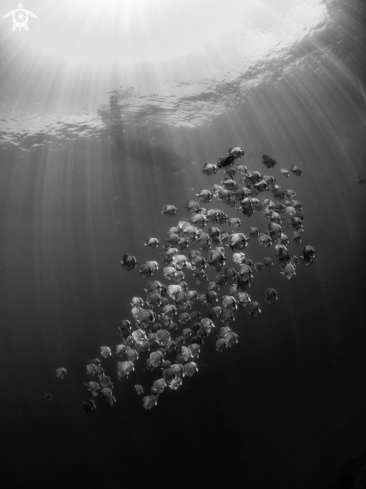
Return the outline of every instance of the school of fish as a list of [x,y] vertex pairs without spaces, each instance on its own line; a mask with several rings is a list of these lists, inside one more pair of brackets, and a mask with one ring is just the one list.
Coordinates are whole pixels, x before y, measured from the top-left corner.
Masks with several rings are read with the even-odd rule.
[[[139,273],[147,281],[144,286],[146,297],[131,297],[131,318],[120,320],[119,331],[121,339],[113,351],[109,346],[100,346],[100,356],[105,359],[113,354],[117,356],[116,370],[118,381],[126,381],[134,371],[139,361],[142,365],[140,371],[153,371],[159,374],[142,400],[143,408],[150,409],[156,405],[159,397],[167,389],[176,390],[182,385],[184,378],[193,376],[198,370],[198,359],[206,339],[213,329],[217,332],[216,351],[222,352],[238,343],[238,333],[232,330],[235,312],[247,308],[249,315],[255,318],[261,311],[260,304],[248,294],[254,274],[275,265],[268,255],[260,262],[254,263],[244,252],[250,240],[256,240],[264,249],[273,246],[283,276],[290,280],[296,273],[296,267],[301,263],[307,265],[314,263],[315,251],[311,245],[303,245],[301,259],[289,252],[290,238],[283,233],[283,228],[292,229],[291,238],[295,244],[301,243],[304,231],[302,206],[293,190],[282,188],[271,175],[264,175],[237,163],[245,155],[241,147],[232,147],[217,162],[204,164],[202,171],[208,178],[222,172],[223,176],[220,184],[214,183],[210,189],[200,189],[196,194],[196,199],[188,201],[185,206],[186,220],[181,220],[171,227],[161,241],[155,237],[148,237],[144,245],[152,251],[162,245],[164,249],[164,264],[152,259],[140,265]],[[102,398],[110,407],[116,402],[111,379],[106,373],[99,358],[94,358],[86,366],[86,373],[91,379],[82,385],[88,397],[83,403],[84,412],[89,413],[96,409],[95,397]],[[262,232],[256,227],[249,227],[247,233],[237,231],[243,226],[241,218],[230,218],[219,208],[206,208],[214,199],[248,217],[257,212],[263,212],[268,220],[268,229]],[[138,262],[135,256],[126,253],[121,259],[122,269],[129,271],[137,268]],[[273,288],[267,288],[264,292],[264,300],[268,305],[278,300],[278,292]],[[291,173],[299,177],[303,174],[299,167],[292,165],[289,170],[280,168],[280,174],[288,178]],[[266,169],[273,169],[277,161],[268,155],[262,155],[262,162]],[[163,215],[172,218],[177,214],[177,208],[169,203],[162,210]],[[185,279],[187,273],[192,274],[196,290],[191,290]],[[56,370],[56,377],[64,379],[68,371],[62,367]],[[165,281],[153,280],[152,276],[161,269]],[[134,387],[137,395],[143,395],[144,387],[137,383]],[[270,192],[273,197],[259,200],[259,194]],[[232,228],[231,233],[217,227],[226,224]],[[44,398],[51,401],[52,395],[45,392]],[[204,306],[207,314],[195,309],[195,303],[200,310]],[[210,270],[216,275],[211,282],[209,276]]]

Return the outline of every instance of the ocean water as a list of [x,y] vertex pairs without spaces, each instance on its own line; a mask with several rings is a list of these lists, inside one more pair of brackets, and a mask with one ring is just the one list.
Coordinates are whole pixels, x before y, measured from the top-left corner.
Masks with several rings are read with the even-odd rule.
[[[0,284],[1,486],[7,488],[123,487],[169,485],[177,487],[316,488],[366,488],[366,368],[365,291],[366,185],[359,185],[356,177],[366,175],[366,8],[361,0],[254,2],[142,2],[112,2],[108,10],[101,4],[31,1],[23,6],[38,17],[28,16],[29,30],[12,28],[12,16],[2,17],[16,8],[16,1],[0,1]],[[148,355],[142,355],[128,381],[117,380],[115,346],[121,341],[118,329],[120,319],[132,319],[130,302],[133,296],[145,297],[146,282],[135,269],[127,272],[119,265],[124,253],[133,254],[141,265],[147,260],[159,260],[161,268],[152,278],[163,281],[163,247],[150,251],[142,245],[150,235],[162,241],[169,228],[190,217],[184,206],[201,187],[209,189],[225,175],[204,176],[203,163],[214,162],[235,145],[246,151],[239,164],[275,177],[279,185],[295,190],[305,218],[302,244],[289,243],[290,252],[300,257],[303,245],[312,245],[317,253],[313,266],[298,265],[291,281],[281,276],[273,246],[263,250],[253,238],[244,253],[255,262],[271,255],[275,267],[254,274],[249,296],[260,303],[263,312],[253,319],[246,308],[236,313],[231,327],[238,335],[238,343],[219,354],[215,349],[220,320],[202,346],[196,374],[175,391],[166,389],[152,410],[145,410],[133,386],[142,383],[146,394],[161,371],[142,373]],[[101,362],[114,384],[115,405],[109,406],[97,396],[97,409],[87,416],[81,405],[89,396],[81,387],[88,379],[84,368],[107,344],[114,354]],[[248,218],[214,199],[207,207],[218,207],[243,221],[237,231],[246,233],[251,225],[266,230],[267,220],[259,211]],[[266,287],[276,288],[280,299],[270,306],[263,301]],[[304,173],[284,178],[278,169],[298,165]],[[160,213],[165,204],[177,205],[177,215],[169,219]],[[260,159],[266,153],[278,160],[274,169],[267,170]],[[188,286],[203,294],[208,285],[197,286],[187,270]],[[69,375],[61,381],[54,376],[57,368],[66,367]],[[43,399],[43,392],[53,393],[52,401]],[[234,266],[228,251],[227,266]],[[270,192],[258,196],[272,198]]]

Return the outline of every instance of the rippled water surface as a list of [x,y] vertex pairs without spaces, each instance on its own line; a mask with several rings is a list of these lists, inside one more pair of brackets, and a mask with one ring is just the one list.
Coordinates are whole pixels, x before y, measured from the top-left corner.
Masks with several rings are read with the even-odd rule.
[[[1,436],[3,447],[3,477],[7,488],[120,487],[124,484],[166,484],[195,487],[230,487],[235,484],[252,489],[267,487],[289,489],[366,487],[365,358],[365,222],[366,186],[357,184],[357,176],[366,177],[366,11],[363,2],[354,0],[258,1],[155,0],[61,1],[27,0],[29,30],[12,28],[17,1],[0,1],[0,264]],[[178,390],[164,393],[153,410],[145,411],[132,386],[140,382],[148,393],[151,378],[137,369],[127,382],[117,382],[115,355],[102,361],[112,379],[117,402],[112,408],[97,398],[97,409],[90,417],[83,412],[85,367],[104,344],[114,349],[119,340],[118,321],[131,317],[131,297],[145,295],[146,282],[135,269],[127,273],[119,265],[125,252],[136,256],[140,265],[149,259],[162,261],[162,248],[150,252],[142,245],[150,235],[160,240],[177,221],[190,219],[183,206],[199,190],[220,182],[222,174],[207,178],[201,171],[204,163],[217,161],[232,146],[241,146],[246,153],[239,164],[275,176],[278,184],[294,190],[303,206],[305,232],[301,246],[291,242],[291,252],[300,256],[303,244],[311,244],[317,252],[313,266],[298,266],[296,278],[285,280],[278,267],[255,274],[249,294],[262,305],[262,314],[252,319],[246,309],[237,313],[231,328],[239,334],[238,344],[220,354],[215,350],[216,330],[205,344],[198,361],[199,372]],[[261,212],[250,218],[224,207],[225,212],[242,220],[241,233],[256,225],[264,230],[267,222]],[[255,262],[268,255],[276,261],[274,249],[261,249],[253,240],[245,252]],[[278,289],[280,299],[270,306],[263,301],[266,287]],[[163,217],[160,212],[166,203],[178,206],[177,219]],[[301,177],[280,175],[279,169],[297,165],[304,171]],[[275,168],[267,171],[260,159],[266,153],[278,160]],[[55,378],[56,367],[66,367],[69,375],[62,381]],[[45,390],[54,396],[50,403],[42,399]]]

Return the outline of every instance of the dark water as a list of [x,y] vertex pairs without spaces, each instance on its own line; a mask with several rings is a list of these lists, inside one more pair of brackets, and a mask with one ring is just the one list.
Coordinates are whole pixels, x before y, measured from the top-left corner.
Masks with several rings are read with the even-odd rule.
[[[247,65],[244,59],[228,56],[217,77],[185,80],[193,68],[187,59],[175,74],[176,85],[159,87],[159,76],[152,77],[153,66],[140,64],[127,83],[115,65],[96,75],[92,65],[68,66],[66,62],[42,55],[41,47],[29,43],[42,23],[40,1],[25,7],[38,12],[39,21],[30,19],[30,31],[11,32],[11,19],[2,20],[0,31],[0,225],[0,349],[2,480],[7,488],[112,487],[169,485],[177,487],[318,488],[366,488],[366,421],[365,292],[366,187],[357,184],[357,175],[366,176],[365,162],[366,146],[366,13],[363,2],[347,0],[322,2],[325,14],[314,29],[275,56]],[[253,320],[245,309],[237,314],[232,329],[239,334],[239,343],[221,354],[215,352],[215,333],[206,341],[198,362],[199,372],[175,392],[164,392],[156,408],[146,412],[132,386],[141,382],[147,391],[151,381],[136,371],[127,382],[120,384],[115,376],[116,356],[102,361],[115,383],[116,406],[110,407],[97,398],[97,410],[89,417],[83,411],[85,366],[103,344],[113,347],[119,342],[118,320],[130,317],[130,298],[143,295],[145,283],[136,270],[125,273],[118,264],[124,253],[133,253],[140,263],[163,256],[142,246],[148,236],[160,238],[180,219],[189,220],[183,205],[201,188],[209,188],[221,178],[202,175],[203,162],[216,160],[232,146],[241,145],[246,153],[241,163],[276,177],[279,184],[294,189],[305,210],[305,242],[317,250],[314,266],[297,266],[297,276],[288,281],[279,272],[279,265],[255,275],[249,296],[261,303],[263,313]],[[262,250],[253,240],[245,252],[254,262],[268,255],[274,259],[274,249]],[[298,164],[304,171],[302,177],[282,178],[277,168]],[[266,220],[256,214],[250,218],[241,215],[243,233],[252,225],[264,228]],[[277,288],[280,300],[269,307],[262,298],[266,287]],[[273,155],[278,163],[274,171],[265,171],[259,157],[264,153]],[[178,206],[177,219],[166,219],[160,212],[165,203]],[[55,368],[66,366],[69,376],[61,382],[55,378]],[[3,1],[1,17],[15,6]],[[45,390],[54,394],[51,403],[41,398]],[[301,245],[290,244],[291,252],[301,255]],[[239,215],[220,205],[231,216]]]

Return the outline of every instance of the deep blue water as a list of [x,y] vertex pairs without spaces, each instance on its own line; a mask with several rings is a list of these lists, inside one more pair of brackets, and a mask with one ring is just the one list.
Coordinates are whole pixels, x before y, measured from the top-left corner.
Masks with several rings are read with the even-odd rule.
[[[326,1],[327,21],[281,57],[220,83],[190,82],[191,99],[174,93],[161,95],[152,93],[148,100],[133,86],[111,78],[111,89],[93,99],[86,70],[72,85],[63,65],[45,58],[43,68],[37,65],[37,49],[26,62],[22,56],[27,36],[38,28],[36,22],[17,39],[5,20],[0,26],[0,118],[0,311],[2,479],[6,488],[123,487],[131,484],[152,486],[166,484],[182,487],[313,488],[366,487],[366,427],[365,292],[366,185],[357,185],[357,175],[366,176],[366,16],[362,1]],[[215,351],[216,332],[212,332],[202,348],[198,362],[199,372],[176,391],[165,391],[152,411],[145,411],[132,386],[141,382],[146,390],[160,374],[135,372],[122,384],[116,378],[116,355],[102,361],[113,382],[117,402],[112,408],[97,398],[97,409],[91,416],[83,413],[85,366],[104,344],[114,348],[119,341],[118,321],[131,317],[130,298],[144,295],[145,282],[136,269],[126,273],[118,264],[125,252],[135,255],[140,263],[162,257],[162,248],[150,252],[142,245],[149,235],[162,239],[170,227],[189,217],[183,206],[201,188],[211,188],[223,175],[207,177],[201,171],[203,164],[223,156],[228,148],[238,145],[246,151],[240,164],[275,176],[280,185],[294,190],[303,206],[305,232],[302,245],[290,244],[291,252],[300,256],[303,243],[313,245],[317,253],[313,266],[297,266],[297,275],[288,281],[281,275],[273,247],[263,250],[253,239],[244,253],[255,261],[270,255],[276,265],[255,275],[248,293],[261,304],[262,312],[255,320],[243,308],[231,326],[239,335],[239,343],[221,354]],[[248,218],[214,200],[208,207],[221,207],[230,216],[242,218],[242,233],[253,225],[265,230],[267,220],[259,212]],[[303,176],[286,178],[277,171],[294,164],[303,168]],[[264,301],[264,289],[274,286],[280,299],[269,307]],[[177,216],[168,219],[160,213],[166,203],[178,206]],[[261,154],[271,154],[278,162],[273,170],[264,169]],[[55,378],[56,367],[66,367],[69,375],[62,381]],[[358,480],[349,467],[359,456]],[[51,403],[42,398],[45,390],[54,394]],[[206,289],[187,279],[191,287],[201,292]],[[164,281],[160,270],[153,278]]]

